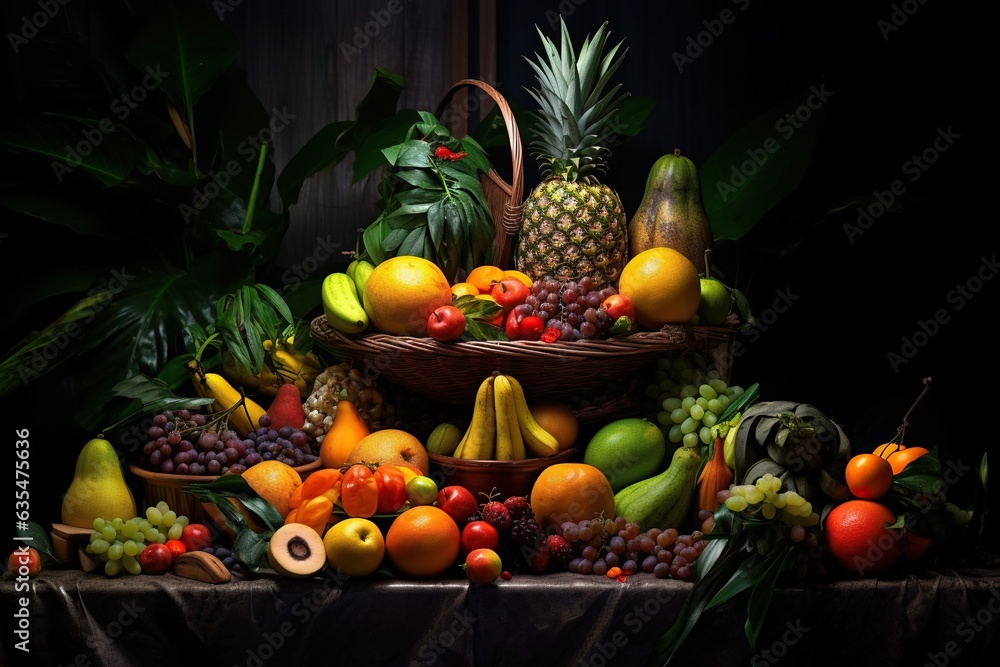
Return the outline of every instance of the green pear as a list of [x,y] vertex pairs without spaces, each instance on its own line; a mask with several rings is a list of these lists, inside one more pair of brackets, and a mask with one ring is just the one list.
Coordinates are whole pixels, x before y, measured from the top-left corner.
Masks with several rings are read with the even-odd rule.
[[108,440],[101,438],[93,438],[83,447],[78,456],[73,479],[63,499],[61,514],[63,524],[84,528],[92,528],[95,518],[113,519],[120,518],[127,520],[137,516],[134,498],[125,481],[122,468],[116,451]]

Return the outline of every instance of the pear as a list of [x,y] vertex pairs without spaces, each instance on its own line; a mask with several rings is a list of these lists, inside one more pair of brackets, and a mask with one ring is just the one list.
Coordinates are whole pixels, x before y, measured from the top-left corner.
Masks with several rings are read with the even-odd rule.
[[708,257],[712,250],[706,250],[704,254],[706,267],[705,276],[700,278],[701,298],[697,313],[702,323],[715,326],[722,325],[732,310],[733,298],[728,287],[722,282],[710,276],[709,262]]
[[294,383],[289,382],[280,385],[272,402],[266,411],[271,420],[270,429],[279,430],[286,425],[294,429],[301,429],[305,421],[305,414],[301,396],[297,387]]
[[121,465],[116,451],[109,441],[99,437],[90,440],[79,453],[73,479],[63,499],[61,511],[62,523],[81,528],[93,528],[94,518],[112,519],[116,518],[129,519],[137,516],[136,505],[131,491],[125,481]]

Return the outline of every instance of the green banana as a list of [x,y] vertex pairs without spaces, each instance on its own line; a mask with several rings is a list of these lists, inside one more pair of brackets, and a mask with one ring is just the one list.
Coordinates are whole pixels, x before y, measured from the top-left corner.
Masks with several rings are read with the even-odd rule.
[[369,318],[358,297],[355,283],[346,273],[336,272],[328,275],[324,280],[322,286],[322,300],[324,312],[331,327],[345,333],[353,334],[363,332],[369,325]]
[[356,260],[356,265],[354,271],[351,275],[355,284],[359,301],[363,303],[364,286],[375,267],[373,264],[365,260]]

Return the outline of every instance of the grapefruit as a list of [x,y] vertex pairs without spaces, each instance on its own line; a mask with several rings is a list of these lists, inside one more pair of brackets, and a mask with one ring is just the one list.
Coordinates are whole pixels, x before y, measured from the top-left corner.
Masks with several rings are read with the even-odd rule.
[[657,247],[643,251],[628,261],[622,271],[618,286],[619,293],[628,297],[636,309],[636,321],[642,326],[652,330],[659,330],[664,324],[688,322],[697,313],[701,297],[701,285],[697,267],[684,255],[675,249],[666,247]]
[[363,461],[371,463],[389,464],[409,468],[419,475],[427,476],[429,469],[429,457],[425,447],[416,436],[400,429],[383,429],[374,432],[360,440],[345,460],[350,463],[357,463]]
[[847,500],[830,511],[823,524],[823,533],[827,548],[837,563],[844,571],[860,576],[882,572],[894,564],[900,555],[899,536],[897,531],[888,527],[896,522],[896,515],[883,504],[870,500]]
[[363,292],[363,305],[374,327],[380,332],[394,335],[425,336],[427,320],[432,312],[438,307],[452,304],[451,286],[441,270],[436,264],[420,257],[407,255],[402,255],[383,261],[375,267],[365,284]]
[[588,464],[568,462],[551,465],[543,470],[534,483],[529,496],[529,502],[538,522],[543,528],[561,525],[565,521],[579,522],[585,519],[591,520],[602,514],[606,520],[615,517],[614,493],[608,480],[598,468]]

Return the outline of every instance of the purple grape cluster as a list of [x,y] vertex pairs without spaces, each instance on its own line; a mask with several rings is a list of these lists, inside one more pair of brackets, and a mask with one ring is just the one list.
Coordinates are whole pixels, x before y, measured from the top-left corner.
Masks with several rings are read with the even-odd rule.
[[614,321],[601,304],[609,297],[617,293],[614,287],[606,286],[601,289],[594,289],[593,280],[588,276],[584,276],[578,281],[568,281],[563,283],[549,275],[533,282],[530,293],[525,302],[545,324],[546,328],[558,328],[560,335],[558,340],[571,341],[582,339],[600,339],[608,337]]
[[318,448],[314,440],[304,431],[286,426],[278,430],[272,430],[270,416],[261,415],[258,429],[244,438],[228,427],[219,431],[210,423],[211,416],[182,409],[175,412],[167,410],[153,416],[153,425],[146,431],[149,438],[143,449],[144,467],[149,470],[162,473],[188,475],[221,475],[230,471],[237,474],[262,461],[277,460],[294,467],[314,462],[317,458]]

